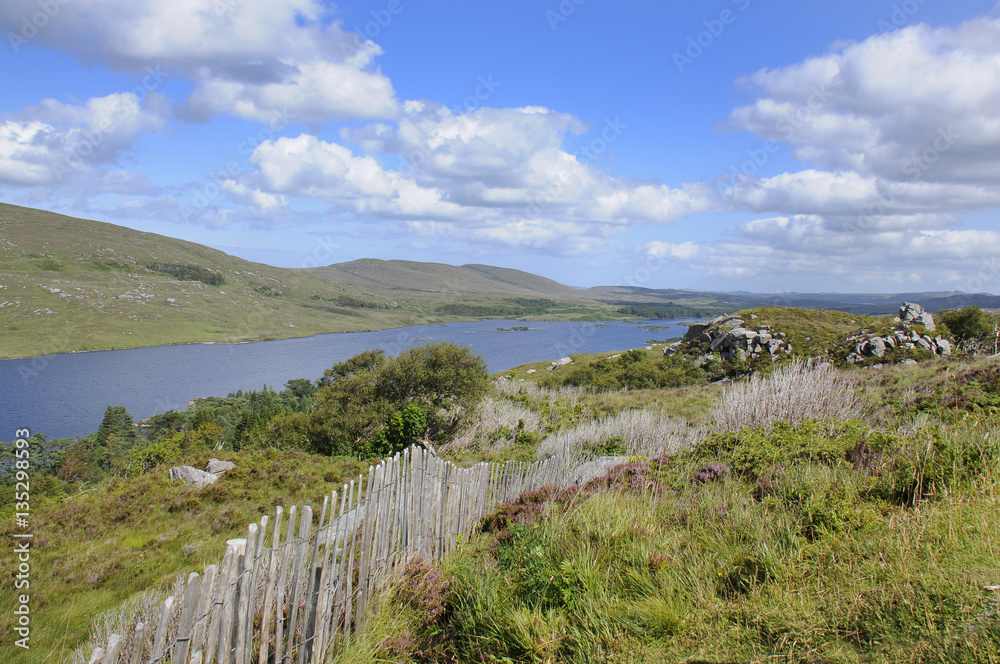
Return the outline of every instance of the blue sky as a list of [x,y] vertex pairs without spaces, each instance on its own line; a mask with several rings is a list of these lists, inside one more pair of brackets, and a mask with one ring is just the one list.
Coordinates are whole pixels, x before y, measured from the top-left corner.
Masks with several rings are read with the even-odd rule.
[[954,290],[1000,292],[1000,120],[1000,7],[995,0],[813,3],[753,0],[698,2],[375,0],[338,4],[305,0],[6,0],[1,7],[0,199],[203,243],[239,256],[275,265],[305,267],[367,257],[500,265],[532,271],[578,287],[608,284],[766,292]]

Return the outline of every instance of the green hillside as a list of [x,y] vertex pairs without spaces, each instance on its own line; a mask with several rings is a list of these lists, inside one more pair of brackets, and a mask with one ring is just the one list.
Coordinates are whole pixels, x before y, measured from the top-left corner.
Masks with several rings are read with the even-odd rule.
[[[546,318],[603,318],[613,314],[615,308],[581,298],[571,289],[535,276],[496,268],[471,269],[435,264],[366,260],[311,270],[278,268],[248,261],[197,244],[113,225],[0,203],[0,359],[42,354],[192,342],[230,342],[307,336],[320,333],[379,329],[431,322],[443,322],[487,316],[544,314]],[[503,279],[489,276],[492,269]]]

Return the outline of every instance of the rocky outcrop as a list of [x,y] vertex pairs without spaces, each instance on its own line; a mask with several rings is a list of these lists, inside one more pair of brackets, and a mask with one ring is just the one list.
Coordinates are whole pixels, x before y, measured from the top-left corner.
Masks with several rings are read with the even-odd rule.
[[856,363],[867,357],[883,358],[896,349],[922,349],[937,355],[947,356],[952,354],[952,344],[950,340],[940,335],[934,337],[910,328],[920,326],[926,331],[936,330],[933,317],[918,304],[904,302],[900,309],[900,315],[895,319],[898,324],[896,330],[884,336],[864,333],[848,338],[848,343],[854,343],[854,351],[847,356],[846,360],[850,363]]
[[685,336],[685,342],[672,344],[663,351],[665,356],[676,354],[680,350],[682,343],[695,343],[708,344],[709,354],[702,354],[696,361],[696,366],[700,366],[713,358],[725,360],[743,360],[756,358],[767,354],[774,360],[781,354],[791,354],[791,346],[786,342],[784,333],[776,333],[767,325],[747,327],[744,319],[734,315],[719,317],[708,323],[691,325]]
[[905,302],[901,305],[897,323],[898,322],[906,326],[922,326],[928,331],[936,331],[936,326],[933,317],[929,312],[926,312],[922,306],[914,303]]
[[205,471],[189,466],[172,467],[168,474],[171,480],[178,479],[187,484],[200,489],[215,483],[224,474],[236,468],[234,463],[211,458]]
[[229,471],[235,469],[236,465],[232,462],[215,459],[214,458],[209,460],[206,469],[207,472],[218,476],[222,476]]
[[551,363],[547,370],[551,371],[557,368],[568,365],[573,363],[573,360],[568,356],[552,362]]

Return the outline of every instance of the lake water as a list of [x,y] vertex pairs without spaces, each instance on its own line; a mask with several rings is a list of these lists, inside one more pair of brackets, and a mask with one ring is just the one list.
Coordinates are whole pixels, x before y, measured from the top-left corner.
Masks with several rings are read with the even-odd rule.
[[[433,341],[448,341],[470,346],[473,352],[482,355],[493,373],[531,362],[553,360],[574,353],[596,353],[641,347],[649,340],[680,336],[687,330],[676,321],[658,321],[650,323],[597,323],[488,320],[437,325],[425,325],[371,332],[326,334],[305,338],[238,344],[192,344],[45,356],[28,359],[0,361],[0,382],[3,398],[0,407],[0,440],[14,440],[16,429],[24,428],[53,437],[81,436],[97,430],[107,405],[124,405],[136,420],[172,409],[183,410],[191,398],[225,395],[232,391],[258,389],[266,385],[281,389],[286,381],[295,378],[319,379],[327,368],[365,350],[380,348],[392,355],[417,344]],[[532,331],[501,332],[496,329],[527,325]],[[650,331],[647,326],[668,327],[661,331]]]

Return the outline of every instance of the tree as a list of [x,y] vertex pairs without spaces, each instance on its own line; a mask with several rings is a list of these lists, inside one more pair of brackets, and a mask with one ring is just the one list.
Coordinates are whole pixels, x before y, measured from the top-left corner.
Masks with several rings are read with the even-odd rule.
[[943,323],[960,342],[969,343],[981,342],[994,336],[994,326],[985,313],[977,306],[971,306],[960,309],[943,312],[939,314],[939,321]]
[[[472,411],[486,393],[489,383],[485,362],[465,347],[449,343],[435,343],[408,349],[395,358],[388,358],[382,350],[366,351],[325,371],[314,398],[315,404],[306,427],[310,448],[322,454],[361,454],[374,451],[369,444],[384,433],[385,438],[377,443],[379,452],[409,444],[415,436],[425,432],[432,438],[441,436],[453,429],[464,414]],[[296,422],[290,431],[302,431],[302,422]]]
[[124,406],[112,406],[108,405],[101,424],[96,435],[95,443],[99,446],[105,446],[110,436],[116,436],[121,444],[134,444],[138,442],[139,436],[132,417]]

